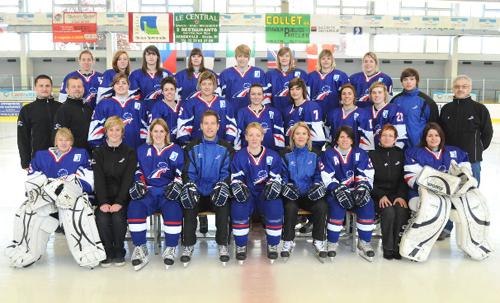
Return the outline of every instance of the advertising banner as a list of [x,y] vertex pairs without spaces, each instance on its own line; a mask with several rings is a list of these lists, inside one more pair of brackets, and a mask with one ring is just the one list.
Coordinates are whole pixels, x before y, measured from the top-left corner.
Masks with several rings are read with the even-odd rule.
[[220,27],[219,18],[219,13],[174,13],[175,42],[204,43],[219,43],[219,38]]
[[266,43],[310,43],[310,14],[266,14],[265,19],[265,23]]
[[129,13],[129,42],[138,43],[169,43],[173,42],[173,13]]

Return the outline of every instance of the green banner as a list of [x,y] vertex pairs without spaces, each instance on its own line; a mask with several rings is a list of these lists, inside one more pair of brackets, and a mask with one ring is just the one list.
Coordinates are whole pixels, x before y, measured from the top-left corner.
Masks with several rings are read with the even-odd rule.
[[219,43],[219,33],[220,29],[219,20],[219,13],[174,13],[175,42],[206,43]]
[[266,14],[265,20],[266,42],[269,43],[310,43],[310,14]]

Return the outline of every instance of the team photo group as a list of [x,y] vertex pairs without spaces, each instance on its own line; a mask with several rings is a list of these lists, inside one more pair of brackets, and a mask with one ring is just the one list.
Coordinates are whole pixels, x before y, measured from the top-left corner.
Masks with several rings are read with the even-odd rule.
[[419,262],[427,260],[435,241],[447,241],[454,228],[458,247],[473,260],[484,260],[491,252],[488,236],[490,222],[487,202],[479,189],[482,155],[494,137],[492,123],[487,107],[471,98],[472,82],[467,75],[458,75],[452,82],[453,99],[439,110],[437,104],[419,88],[420,73],[413,68],[405,68],[398,76],[403,91],[393,96],[393,79],[380,70],[378,56],[370,51],[363,56],[361,71],[350,76],[337,68],[332,50],[324,49],[319,53],[317,70],[308,73],[297,67],[293,50],[283,46],[277,54],[277,67],[266,71],[250,64],[251,50],[246,44],[235,48],[236,65],[219,72],[206,68],[202,49],[194,48],[190,52],[186,69],[173,74],[162,67],[159,49],[152,45],[144,48],[141,68],[131,71],[128,52],[116,51],[112,61],[113,68],[101,73],[94,70],[95,59],[91,51],[83,50],[78,57],[79,67],[64,78],[57,102],[52,96],[54,84],[50,75],[38,75],[33,83],[37,99],[21,109],[17,122],[17,138],[21,167],[27,171],[25,200],[14,215],[14,239],[5,251],[11,266],[20,268],[32,265],[44,255],[50,235],[56,230],[65,234],[71,254],[79,265],[87,268],[121,266],[127,263],[125,245],[127,231],[133,244],[129,262],[136,271],[149,264],[151,256],[147,246],[148,217],[161,212],[164,239],[162,258],[167,269],[179,261],[186,267],[191,261],[197,239],[198,213],[215,212],[216,241],[219,261],[224,265],[233,259],[242,264],[246,261],[250,230],[258,223],[264,227],[268,259],[286,261],[293,255],[299,210],[305,210],[312,227],[312,250],[319,261],[336,260],[341,233],[346,229],[346,215],[354,218],[352,234],[357,234],[357,252],[364,260],[373,261],[378,247],[371,242],[373,230],[379,223],[382,236],[382,257],[388,260],[408,259]]

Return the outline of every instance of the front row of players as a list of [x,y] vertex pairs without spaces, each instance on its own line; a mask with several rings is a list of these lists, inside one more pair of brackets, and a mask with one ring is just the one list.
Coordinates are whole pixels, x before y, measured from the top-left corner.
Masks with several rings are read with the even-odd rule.
[[[78,264],[88,267],[124,264],[124,237],[126,230],[126,219],[135,246],[131,258],[134,269],[139,270],[149,262],[146,240],[146,218],[158,210],[162,212],[165,237],[164,262],[167,268],[173,265],[180,236],[183,230],[181,262],[186,266],[191,260],[196,239],[196,218],[199,211],[212,210],[216,215],[216,238],[220,261],[224,264],[230,260],[228,245],[230,224],[235,241],[236,259],[242,263],[247,257],[247,244],[252,214],[256,211],[261,217],[265,227],[268,257],[272,262],[278,258],[278,244],[283,240],[281,257],[287,260],[294,250],[294,232],[298,207],[312,211],[313,226],[313,246],[320,262],[336,256],[339,239],[347,209],[357,214],[358,253],[370,262],[375,254],[370,242],[375,222],[375,207],[371,195],[374,171],[367,153],[354,145],[355,138],[352,128],[341,126],[333,139],[334,145],[319,155],[312,151],[312,134],[305,122],[296,123],[290,130],[290,148],[284,150],[282,155],[262,145],[265,132],[260,123],[250,123],[246,128],[245,136],[248,146],[233,155],[233,148],[218,137],[219,119],[216,112],[208,111],[202,115],[200,126],[203,136],[187,145],[184,150],[170,141],[168,125],[161,119],[154,119],[149,129],[148,143],[139,147],[136,154],[122,143],[124,125],[119,117],[111,117],[105,122],[106,143],[93,151],[93,175],[86,150],[71,147],[73,141],[71,132],[64,128],[57,131],[55,142],[56,147],[36,154],[31,164],[27,186],[28,199],[16,213],[14,240],[6,251],[12,266],[27,267],[43,256],[49,235],[57,226],[57,220],[49,215],[59,209],[60,221],[65,228],[69,247]],[[474,188],[473,177],[461,168],[457,168],[459,178],[443,176],[439,172],[421,173],[423,166],[437,166],[421,157],[413,157],[407,164],[409,170],[405,175],[411,187],[420,191],[420,204],[403,237],[400,251],[408,259],[424,261],[450,214],[450,204],[433,208],[432,203],[449,201],[458,208],[459,246],[474,259],[484,259],[491,251],[487,239],[487,226],[480,222],[489,222],[489,214],[483,198]],[[468,163],[464,153],[451,147],[432,146],[420,148],[425,155],[429,154],[451,168],[451,162]],[[95,220],[88,198],[94,183],[97,202]],[[426,223],[436,209],[445,210],[436,215],[438,224]],[[450,192],[439,192],[438,188],[453,188],[467,199]],[[433,183],[432,178],[447,181],[451,187]],[[436,132],[431,127],[424,133],[425,139]],[[449,199],[435,198],[429,194],[429,190],[438,196],[449,195]],[[471,226],[471,218],[479,218],[479,226]],[[439,151],[438,158],[432,153]]]

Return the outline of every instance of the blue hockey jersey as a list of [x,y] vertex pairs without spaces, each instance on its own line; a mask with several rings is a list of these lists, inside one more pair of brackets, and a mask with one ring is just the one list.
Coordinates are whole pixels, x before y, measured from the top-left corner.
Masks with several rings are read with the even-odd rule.
[[374,106],[371,106],[371,125],[373,129],[374,139],[374,146],[378,146],[380,141],[380,132],[383,126],[387,124],[393,125],[397,129],[398,135],[396,145],[402,149],[404,149],[406,145],[407,139],[407,135],[404,115],[400,108],[397,105],[388,103],[382,108],[376,111]]
[[[365,150],[370,150],[374,149],[373,134],[371,123],[370,113],[368,109],[357,107],[346,115],[343,108],[337,108],[327,114],[325,126],[329,133],[330,141],[334,139],[337,129],[344,125],[351,127],[353,129],[355,138],[354,146],[357,146]],[[336,144],[336,141],[331,143]]]
[[83,191],[90,193],[93,191],[94,182],[93,173],[91,169],[90,158],[88,153],[85,149],[72,147],[65,153],[58,155],[56,153],[56,148],[50,148],[46,150],[37,151],[30,164],[28,172],[28,175],[39,174],[43,174],[48,178],[64,178],[70,175],[75,174],[82,185]]
[[107,69],[103,74],[102,81],[98,89],[96,103],[99,103],[102,99],[111,97],[113,93],[112,82],[117,73],[114,69]]
[[266,183],[270,180],[282,183],[283,163],[278,153],[265,147],[261,147],[264,149],[257,160],[250,154],[247,148],[238,151],[235,155],[231,165],[231,182],[242,182],[247,185],[251,193],[254,195],[263,191]]
[[228,68],[222,71],[219,77],[219,85],[220,93],[232,106],[235,112],[235,113],[250,103],[249,98],[249,94],[250,86],[255,83],[260,83],[265,89],[266,85],[266,75],[264,71],[258,67],[250,66],[248,70],[243,74],[235,67]]
[[137,150],[138,168],[135,175],[135,181],[141,181],[148,186],[159,187],[163,187],[175,180],[182,183],[182,171],[184,163],[184,154],[182,149],[177,144],[172,143],[169,145],[164,147],[160,150],[153,145],[145,144],[141,145]]
[[230,182],[230,166],[232,158],[233,149],[228,143],[217,139],[211,141],[201,138],[193,141],[185,147],[186,160],[185,169],[183,175],[185,182],[194,182],[197,186],[199,193],[203,196],[209,196],[213,191],[215,184],[220,181],[225,181],[228,185]]
[[311,130],[312,138],[313,145],[318,148],[322,147],[326,141],[323,122],[323,116],[321,108],[315,101],[306,100],[304,103],[297,107],[289,103],[284,114],[285,130],[287,142],[288,142],[291,128],[295,123],[302,121],[306,123]]
[[145,142],[147,137],[148,125],[143,102],[139,101],[139,94],[129,96],[126,100],[121,101],[115,97],[104,99],[99,102],[96,107],[93,114],[89,129],[88,141],[91,146],[95,147],[103,144],[105,139],[105,130],[104,126],[106,119],[112,116],[117,116],[121,118],[125,125],[123,142],[131,148],[135,149]]
[[301,196],[306,195],[310,189],[315,183],[319,183],[322,181],[319,170],[319,157],[316,153],[309,151],[307,147],[300,148],[296,147],[292,150],[288,150],[283,153],[283,158],[285,170],[283,174],[284,183],[293,183],[298,190]]
[[307,86],[307,74],[304,70],[300,69],[295,69],[291,72],[287,74],[277,69],[272,69],[267,72],[266,77],[266,94],[270,96],[272,101],[272,105],[276,108],[281,111],[283,116],[286,114],[285,110],[290,103],[289,88],[289,81],[295,78],[302,78]]
[[285,144],[283,121],[280,112],[274,108],[268,105],[265,105],[263,110],[257,114],[248,105],[237,112],[237,127],[238,131],[237,135],[237,139],[235,143],[235,149],[238,150],[248,145],[245,138],[245,130],[248,125],[253,122],[257,122],[261,124],[265,131],[264,138],[262,144],[267,147],[276,150],[283,148]]
[[165,69],[163,71],[160,75],[156,74],[152,75],[143,73],[141,68],[135,70],[131,73],[129,77],[130,83],[130,90],[133,91],[139,89],[141,93],[141,98],[145,100],[151,99],[155,99],[162,93],[161,88],[161,83],[162,79],[168,76],[174,76],[171,72]]
[[[176,80],[177,92],[180,98],[179,101],[184,101],[188,99],[193,96],[193,95],[197,90],[198,79],[200,74],[193,73],[191,79],[189,79],[188,74],[188,70],[184,69],[176,73],[175,78]],[[209,69],[205,69],[205,71],[209,71],[217,77],[214,71]]]
[[363,183],[372,189],[373,184],[374,170],[370,159],[367,152],[357,147],[352,147],[344,157],[338,148],[334,147],[335,148],[329,148],[324,152],[321,155],[319,167],[322,180],[328,190],[331,191],[335,190],[340,184],[342,184],[351,189],[352,189]]
[[349,77],[351,83],[356,89],[356,95],[358,102],[356,102],[356,105],[362,107],[367,107],[372,105],[369,95],[369,89],[373,83],[377,82],[381,82],[385,84],[390,95],[392,95],[392,91],[393,85],[392,79],[387,75],[381,72],[379,72],[369,77],[363,72],[359,72],[354,74]]
[[445,145],[442,149],[437,152],[433,152],[426,147],[416,147],[410,148],[405,151],[404,180],[410,186],[409,197],[410,198],[418,196],[416,180],[424,166],[429,166],[442,172],[448,172],[453,159],[458,165],[468,167],[470,171],[471,169],[470,163],[468,161],[468,156],[466,152],[457,147]]
[[322,109],[324,116],[328,111],[341,106],[340,101],[339,91],[342,85],[349,83],[349,78],[345,72],[335,69],[327,74],[322,74],[318,71],[309,72],[307,86],[309,87],[311,100],[318,102]]
[[224,99],[214,94],[212,101],[208,102],[202,99],[201,95],[196,95],[182,104],[177,124],[178,129],[177,134],[177,141],[182,144],[187,144],[190,140],[202,137],[202,132],[200,126],[202,116],[205,111],[212,110],[218,113],[219,117],[220,125],[218,133],[218,137],[226,140],[234,144],[237,133],[236,121],[232,106]]
[[68,96],[66,88],[67,80],[72,77],[77,77],[81,79],[83,83],[84,89],[83,99],[85,103],[88,103],[94,110],[96,103],[98,89],[101,84],[103,75],[99,72],[93,71],[91,75],[85,77],[81,72],[77,70],[70,73],[66,75],[62,83],[59,96],[59,102],[64,103]]
[[150,121],[147,123],[149,124],[155,119],[160,118],[164,120],[167,124],[169,128],[170,132],[170,136],[171,142],[176,142],[177,138],[177,122],[179,114],[181,107],[181,102],[177,102],[175,109],[171,107],[164,102],[163,101],[163,95],[161,95],[157,101],[152,105]]

